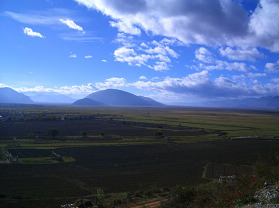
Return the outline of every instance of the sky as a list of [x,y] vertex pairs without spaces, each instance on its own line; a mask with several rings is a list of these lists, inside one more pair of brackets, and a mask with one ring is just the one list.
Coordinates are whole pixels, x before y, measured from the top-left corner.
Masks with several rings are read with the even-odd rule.
[[93,92],[111,88],[123,90],[139,95],[146,96],[167,104],[185,104],[215,100],[239,99],[279,95],[279,0],[171,0],[25,0],[0,0],[0,87],[10,87],[25,94],[59,93],[76,98],[82,98]]

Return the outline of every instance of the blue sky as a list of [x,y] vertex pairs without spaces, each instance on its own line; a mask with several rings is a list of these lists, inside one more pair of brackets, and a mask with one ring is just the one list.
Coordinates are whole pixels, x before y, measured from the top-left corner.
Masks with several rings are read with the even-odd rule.
[[148,96],[164,103],[181,104],[211,100],[216,100],[279,95],[279,20],[279,0],[214,0],[210,1],[166,0],[66,0],[1,0],[0,5],[0,24],[1,28],[0,37],[0,87],[10,87],[25,94],[60,93],[76,98],[80,98],[98,90],[113,88],[124,90],[139,95]]

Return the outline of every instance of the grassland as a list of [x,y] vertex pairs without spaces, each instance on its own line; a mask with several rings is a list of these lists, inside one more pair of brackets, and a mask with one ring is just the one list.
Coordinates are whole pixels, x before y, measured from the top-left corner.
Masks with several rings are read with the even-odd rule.
[[[22,105],[0,105],[0,114],[3,118],[0,122],[0,197],[0,207],[37,207],[43,203],[45,207],[56,207],[82,197],[91,197],[95,195],[97,188],[102,188],[107,193],[124,193],[152,188],[172,187],[178,184],[194,185],[202,183],[216,177],[221,174],[229,174],[233,172],[246,173],[251,172],[251,165],[260,159],[268,158],[273,148],[279,145],[279,111],[271,111],[237,110],[225,109],[187,108],[174,108],[170,107],[154,108],[118,108],[62,106]],[[19,163],[7,163],[5,155],[10,153],[19,158]],[[49,156],[53,150],[61,156],[64,160],[58,160]],[[50,133],[53,128],[59,130],[55,136]]]

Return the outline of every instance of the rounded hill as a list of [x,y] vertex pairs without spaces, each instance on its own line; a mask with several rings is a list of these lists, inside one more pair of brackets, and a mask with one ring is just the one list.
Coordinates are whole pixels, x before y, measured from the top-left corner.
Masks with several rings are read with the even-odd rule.
[[89,95],[85,98],[77,101],[73,104],[78,105],[99,105],[118,106],[162,106],[164,105],[150,98],[139,96],[137,96],[131,93],[120,90],[112,89],[106,89],[108,90],[103,90],[96,92],[93,93]]

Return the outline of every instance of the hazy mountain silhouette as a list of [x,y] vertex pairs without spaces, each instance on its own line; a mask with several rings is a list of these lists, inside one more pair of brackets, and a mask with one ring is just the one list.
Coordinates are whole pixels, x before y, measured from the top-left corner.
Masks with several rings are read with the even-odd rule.
[[206,102],[205,106],[214,107],[219,107],[234,108],[253,109],[279,109],[279,96],[268,96],[264,97],[256,98],[236,99],[232,100],[218,101],[207,103]]
[[73,103],[73,105],[88,106],[104,106],[105,104],[101,102],[96,101],[89,98],[85,98],[78,100]]
[[68,96],[60,94],[56,93],[58,94],[39,94],[31,96],[29,96],[34,102],[47,103],[61,103],[70,104],[76,101],[76,99],[74,99]]
[[29,97],[10,88],[6,87],[4,88],[0,88],[0,103],[13,103],[30,104],[34,102],[29,98]]
[[[116,106],[162,106],[164,105],[150,98],[143,97],[141,96],[137,96],[131,93],[126,92],[121,90],[111,89],[106,89],[108,90],[103,90],[90,94],[85,98],[89,99],[105,104],[103,105]],[[86,100],[81,102],[83,102],[83,103],[87,101],[88,102],[90,101]]]

